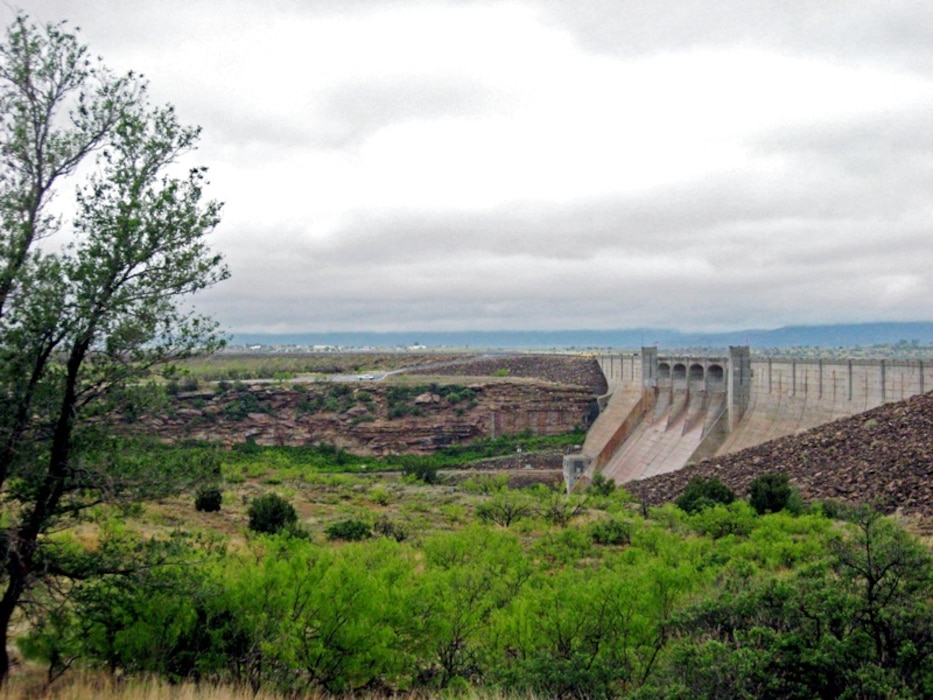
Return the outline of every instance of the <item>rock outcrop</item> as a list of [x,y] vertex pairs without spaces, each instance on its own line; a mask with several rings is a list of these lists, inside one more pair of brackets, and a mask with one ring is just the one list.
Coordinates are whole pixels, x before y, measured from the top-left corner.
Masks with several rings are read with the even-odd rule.
[[596,395],[601,395],[607,392],[607,383],[597,361],[593,358],[581,355],[551,355],[523,354],[505,356],[462,358],[444,363],[438,362],[422,368],[411,370],[407,373],[415,375],[426,375],[442,373],[446,376],[472,377],[499,376],[513,378],[528,378],[570,386],[586,387]]
[[[252,440],[259,444],[296,446],[326,443],[361,454],[381,455],[431,452],[450,445],[468,443],[474,439],[526,432],[536,435],[560,434],[587,427],[596,413],[594,387],[583,384],[561,384],[539,379],[515,381],[510,378],[489,378],[462,384],[449,383],[333,382],[324,381],[305,384],[258,384],[176,395],[167,410],[143,416],[126,425],[130,431],[157,435],[166,440],[199,439],[230,445]],[[579,370],[571,370],[567,376],[579,376]],[[578,365],[577,358],[566,358]]]

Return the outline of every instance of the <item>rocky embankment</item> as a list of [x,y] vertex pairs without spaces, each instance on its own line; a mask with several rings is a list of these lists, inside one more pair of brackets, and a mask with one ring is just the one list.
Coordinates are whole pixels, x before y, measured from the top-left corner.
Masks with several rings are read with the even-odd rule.
[[[177,394],[163,410],[141,416],[127,426],[130,431],[156,435],[166,440],[199,439],[231,445],[251,440],[259,444],[299,446],[326,443],[361,454],[375,455],[425,453],[478,439],[528,431],[535,435],[561,434],[588,427],[596,413],[595,398],[606,387],[595,361],[590,358],[547,356],[538,359],[527,356],[486,361],[474,366],[462,361],[456,362],[457,374],[440,382],[436,365],[429,371],[434,377],[420,384],[417,377],[386,381],[318,382],[302,384],[223,385],[200,391]],[[452,369],[442,369],[446,378]]]
[[638,497],[654,505],[678,497],[693,476],[715,477],[743,496],[747,493],[749,482],[764,472],[786,473],[805,499],[821,500],[836,499],[854,503],[870,503],[886,512],[900,511],[933,517],[933,393],[928,393],[817,427],[796,435],[784,437],[722,457],[708,459],[678,471],[625,485]]
[[598,364],[593,358],[582,356],[558,355],[514,355],[508,356],[471,358],[408,371],[414,375],[429,375],[441,372],[446,376],[471,377],[499,376],[513,378],[528,378],[570,386],[586,387],[596,395],[603,395],[607,390],[606,380]]

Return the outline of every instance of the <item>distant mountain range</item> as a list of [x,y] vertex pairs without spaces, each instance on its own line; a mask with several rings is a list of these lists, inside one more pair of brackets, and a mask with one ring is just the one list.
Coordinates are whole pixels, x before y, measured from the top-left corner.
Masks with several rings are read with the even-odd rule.
[[770,330],[758,329],[720,333],[687,333],[669,329],[646,328],[609,330],[513,331],[407,332],[376,333],[372,332],[296,333],[282,334],[234,333],[232,340],[233,345],[242,345],[361,348],[393,348],[419,346],[430,348],[510,349],[585,349],[594,348],[633,349],[653,345],[668,349],[694,347],[723,348],[730,345],[748,345],[759,348],[821,347],[828,348],[868,346],[904,342],[926,346],[933,345],[933,322],[885,322],[879,323],[803,326],[788,326]]

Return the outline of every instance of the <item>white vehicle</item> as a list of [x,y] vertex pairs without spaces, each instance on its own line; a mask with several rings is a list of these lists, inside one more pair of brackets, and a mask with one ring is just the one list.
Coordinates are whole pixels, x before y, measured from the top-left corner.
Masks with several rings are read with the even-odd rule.
[[358,376],[358,380],[364,381],[370,381],[375,379],[374,375],[370,374],[363,374]]

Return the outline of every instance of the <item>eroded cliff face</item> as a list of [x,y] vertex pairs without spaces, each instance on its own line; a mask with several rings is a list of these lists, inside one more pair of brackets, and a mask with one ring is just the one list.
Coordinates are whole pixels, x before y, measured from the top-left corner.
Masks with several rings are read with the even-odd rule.
[[299,446],[326,443],[361,454],[383,455],[431,452],[449,445],[465,443],[475,439],[529,431],[535,435],[559,434],[587,428],[595,415],[595,394],[592,387],[563,385],[533,380],[512,381],[492,379],[461,384],[448,383],[318,382],[311,384],[278,385],[258,384],[176,395],[165,409],[142,416],[128,427],[133,432],[155,435],[167,440],[198,439],[231,445],[251,440],[263,445]]

